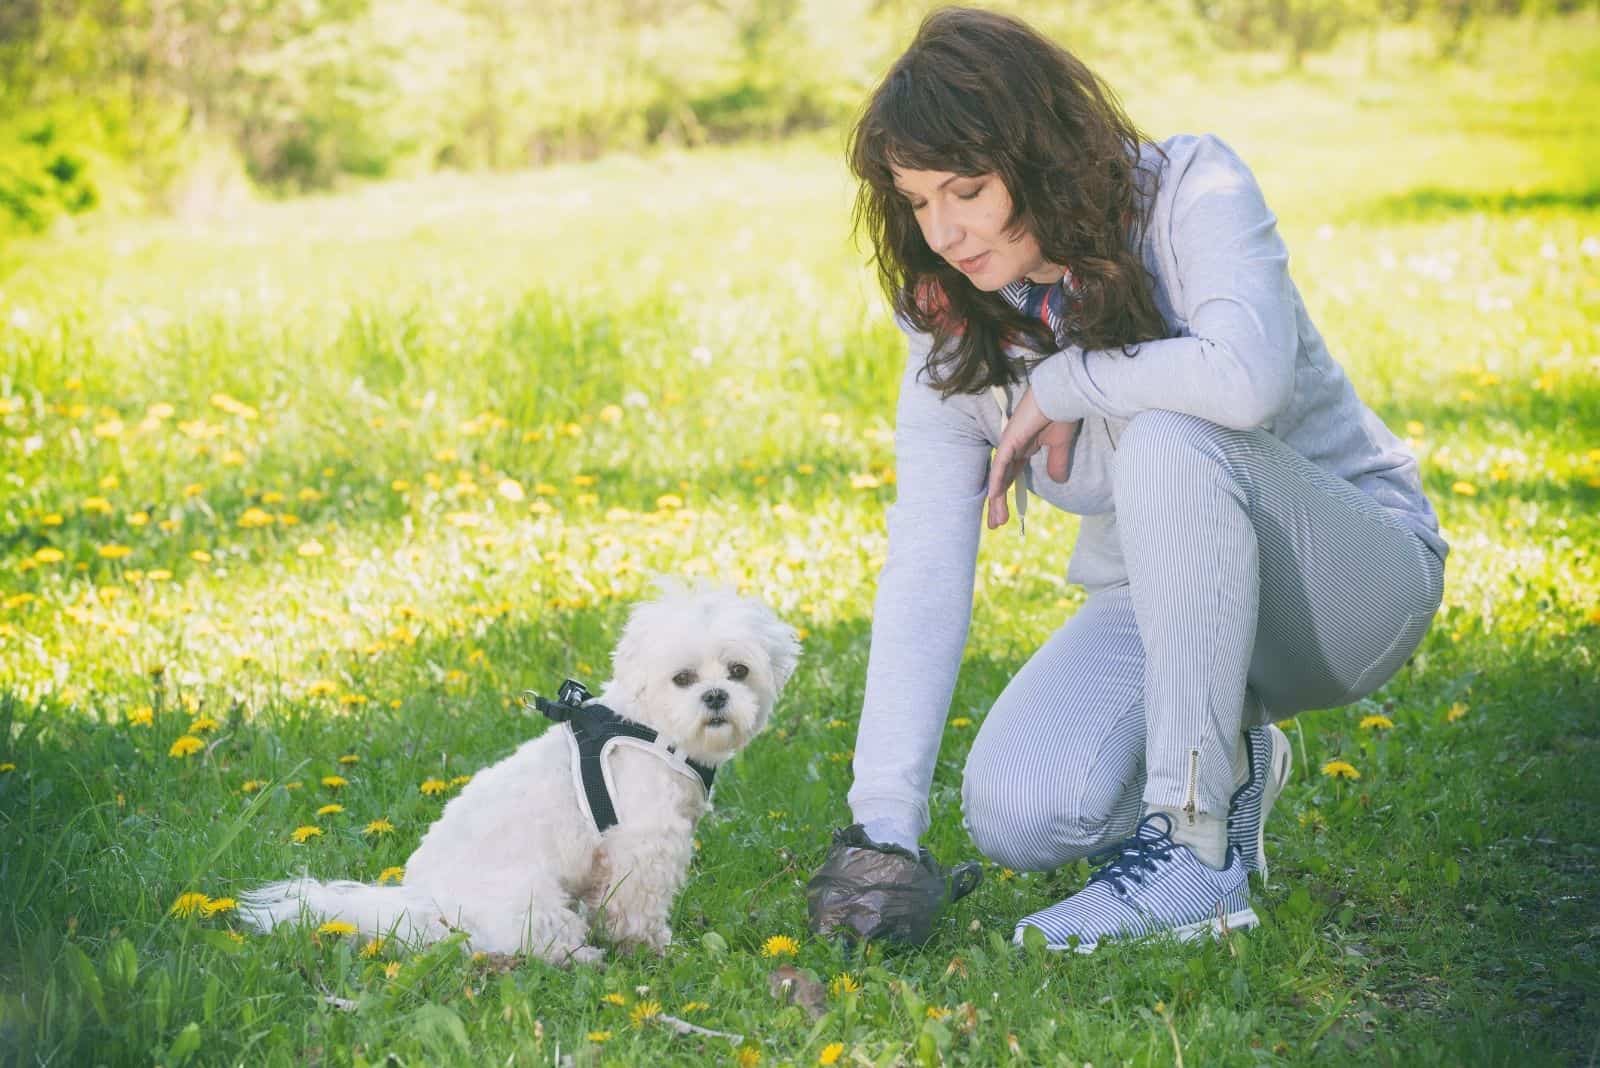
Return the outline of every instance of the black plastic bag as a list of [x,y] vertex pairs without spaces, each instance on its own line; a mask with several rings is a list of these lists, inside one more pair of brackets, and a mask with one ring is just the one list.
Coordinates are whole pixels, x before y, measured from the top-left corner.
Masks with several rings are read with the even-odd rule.
[[982,877],[982,865],[972,861],[945,870],[925,847],[915,856],[902,847],[872,841],[858,823],[836,831],[826,860],[807,884],[807,903],[811,930],[818,935],[838,934],[853,940],[881,939],[904,944],[922,944],[931,935],[934,921],[945,906],[974,891]]

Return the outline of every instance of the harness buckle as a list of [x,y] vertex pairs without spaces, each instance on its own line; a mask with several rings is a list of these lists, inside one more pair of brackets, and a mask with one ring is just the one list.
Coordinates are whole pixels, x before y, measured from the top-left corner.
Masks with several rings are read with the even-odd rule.
[[576,707],[593,697],[589,690],[579,681],[569,678],[564,680],[558,691],[557,699],[560,703]]

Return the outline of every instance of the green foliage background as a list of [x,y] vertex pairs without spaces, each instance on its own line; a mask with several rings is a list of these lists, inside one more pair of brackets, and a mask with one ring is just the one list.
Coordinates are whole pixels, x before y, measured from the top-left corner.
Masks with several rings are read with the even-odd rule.
[[[276,193],[324,189],[347,177],[413,176],[439,169],[509,169],[659,144],[694,145],[827,127],[845,121],[929,5],[908,0],[24,0],[9,0],[0,15],[0,233],[38,232],[59,219],[99,207],[122,213],[153,209],[207,217],[230,209],[253,188]],[[1354,32],[1367,36],[1369,65],[1472,55],[1485,14],[1541,16],[1573,8],[1578,0],[1069,0],[1042,7],[1002,0],[992,6],[1024,14],[1096,64],[1115,70],[1208,76],[1224,49],[1265,57],[1265,68],[1295,66]],[[1397,27],[1415,32],[1386,58],[1381,37]]]

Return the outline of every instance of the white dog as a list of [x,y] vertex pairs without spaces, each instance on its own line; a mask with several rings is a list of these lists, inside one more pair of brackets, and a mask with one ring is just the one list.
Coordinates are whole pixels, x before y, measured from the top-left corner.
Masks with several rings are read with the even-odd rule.
[[[670,940],[669,911],[693,857],[693,827],[708,808],[709,772],[741,749],[768,723],[775,701],[793,671],[800,652],[796,634],[763,604],[727,590],[674,588],[633,610],[613,654],[613,677],[593,702],[659,735],[654,743],[631,737],[581,747],[582,729],[605,711],[552,705],[545,710],[573,716],[572,725],[557,723],[499,763],[480,771],[446,807],[407,862],[402,884],[390,887],[303,879],[273,884],[243,896],[240,914],[260,930],[305,917],[346,920],[366,934],[430,941],[463,929],[473,948],[498,953],[526,951],[554,963],[598,961],[603,951],[587,943],[590,919],[596,915],[615,944],[663,950]],[[580,749],[604,772],[604,791],[598,798],[582,784]],[[608,798],[618,822],[602,829]]]

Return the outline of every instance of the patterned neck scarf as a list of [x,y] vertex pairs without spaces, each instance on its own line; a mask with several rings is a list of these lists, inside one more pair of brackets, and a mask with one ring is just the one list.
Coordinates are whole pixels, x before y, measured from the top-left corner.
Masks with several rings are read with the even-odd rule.
[[1011,305],[1031,317],[1038,318],[1050,328],[1059,343],[1063,340],[1064,306],[1067,294],[1072,287],[1071,274],[1064,274],[1060,282],[1045,284],[1035,283],[1023,278],[1002,288],[999,292]]

